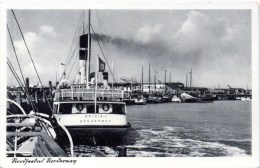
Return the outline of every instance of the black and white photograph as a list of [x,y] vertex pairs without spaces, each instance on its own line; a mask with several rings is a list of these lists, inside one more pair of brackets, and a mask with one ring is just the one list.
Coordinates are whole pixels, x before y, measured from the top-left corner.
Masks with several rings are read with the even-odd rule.
[[[135,159],[147,158],[172,159],[172,163],[162,163],[166,167],[172,167],[175,159],[183,159],[181,163],[187,167],[191,167],[184,159],[218,159],[235,159],[246,162],[240,166],[256,167],[259,162],[259,66],[257,22],[258,13],[257,4],[237,5],[209,6],[180,8],[174,7],[119,7],[90,7],[78,4],[79,8],[75,7],[68,8],[28,7],[16,8],[11,5],[3,10],[5,21],[1,26],[3,38],[1,61],[4,68],[1,86],[3,93],[1,98],[4,105],[2,110],[4,126],[1,142],[5,148],[1,152],[9,166],[35,166],[42,163],[51,166],[52,164],[76,166],[79,158],[80,165],[86,164],[85,159],[108,157],[112,160],[120,157]],[[233,165],[228,160],[227,165]]]

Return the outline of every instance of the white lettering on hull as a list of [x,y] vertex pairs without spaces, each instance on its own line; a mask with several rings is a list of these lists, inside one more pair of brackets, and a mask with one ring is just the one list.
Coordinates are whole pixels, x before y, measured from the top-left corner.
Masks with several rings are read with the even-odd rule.
[[85,120],[80,120],[80,123],[109,123],[112,121],[110,120],[87,120],[83,119]]
[[104,114],[71,114],[65,115],[67,114],[61,114],[63,115],[58,115],[56,116],[59,121],[65,126],[92,126],[96,125],[103,126],[110,126],[114,125],[119,126],[127,125],[127,122],[126,115],[109,114],[110,115]]

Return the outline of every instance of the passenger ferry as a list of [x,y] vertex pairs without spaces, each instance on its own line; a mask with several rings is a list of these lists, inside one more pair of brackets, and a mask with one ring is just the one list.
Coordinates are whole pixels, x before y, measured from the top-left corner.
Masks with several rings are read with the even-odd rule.
[[[91,37],[94,33],[90,32],[91,28],[90,23],[90,11],[89,9],[88,19],[89,17],[88,26],[88,31],[85,35],[84,32],[85,28],[83,28],[83,35],[80,36],[79,41],[79,65],[80,67],[79,72],[75,80],[70,86],[65,76],[60,82],[56,89],[53,105],[54,107],[53,113],[56,120],[68,129],[72,136],[75,134],[82,133],[86,136],[92,136],[93,138],[99,135],[102,137],[105,135],[122,134],[131,126],[127,121],[127,111],[125,102],[123,102],[124,96],[124,91],[115,89],[108,85],[108,72],[105,72],[105,67],[108,66],[108,70],[110,70],[110,74],[113,76],[113,72],[111,72],[108,62],[104,62],[99,56],[96,56],[97,59],[95,72],[90,73],[91,60],[92,60],[90,53],[94,53],[91,49]],[[99,82],[98,75],[102,72],[102,82]]]
[[56,90],[54,102],[54,116],[61,124],[67,128],[72,135],[76,134],[81,133],[92,136],[110,134],[122,134],[131,126],[127,121],[127,111],[125,102],[122,101],[125,93],[121,90],[109,89],[98,89],[96,94],[96,103],[95,100],[95,88],[90,88],[88,89],[81,86],[83,85],[73,85],[66,89],[60,89]]

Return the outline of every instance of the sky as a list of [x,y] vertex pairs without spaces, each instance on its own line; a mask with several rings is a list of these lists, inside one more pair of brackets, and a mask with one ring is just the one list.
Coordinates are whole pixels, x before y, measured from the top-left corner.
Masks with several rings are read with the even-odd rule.
[[[155,73],[157,80],[164,81],[165,69],[166,73],[167,83],[171,75],[171,82],[186,82],[186,74],[192,70],[192,86],[214,88],[221,86],[221,88],[234,87],[251,88],[252,81],[251,76],[251,14],[250,10],[91,10],[91,24],[95,32],[95,37],[93,34],[91,53],[91,71],[95,71],[96,59],[99,55],[104,61],[105,59],[99,47],[97,41],[99,42],[111,69],[112,59],[114,67],[114,75],[117,82],[122,82],[121,77],[137,79],[137,81],[141,81],[142,65],[144,70],[144,82],[148,82],[148,68],[150,62],[151,70],[151,80],[153,83]],[[43,84],[47,85],[49,80],[53,82],[60,76],[60,63],[66,64],[66,73],[69,81],[73,81],[79,69],[78,52],[77,44],[79,40],[79,36],[83,34],[83,21],[85,26],[88,24],[88,10],[85,10],[83,17],[83,10],[14,10],[16,16],[22,30],[41,80]],[[16,51],[25,77],[29,77],[32,84],[37,84],[38,80],[31,61],[26,49],[11,11],[7,11],[7,23],[10,29]],[[17,64],[8,33],[7,36],[7,55],[10,60],[17,71],[19,73]],[[8,79],[8,85],[18,85],[9,69],[7,73]],[[109,71],[108,66],[106,66],[106,71]],[[111,82],[112,77],[108,76]]]

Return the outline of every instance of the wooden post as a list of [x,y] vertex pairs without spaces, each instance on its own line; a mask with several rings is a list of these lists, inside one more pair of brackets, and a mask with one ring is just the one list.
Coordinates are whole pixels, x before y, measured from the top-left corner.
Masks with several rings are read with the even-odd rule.
[[25,87],[26,85],[25,92],[26,96],[27,94],[28,99],[25,100],[27,100],[27,101],[26,101],[28,105],[29,103],[29,101],[28,101],[30,99],[30,95],[29,84],[29,78],[26,78],[26,82]]
[[52,90],[52,83],[53,82],[49,81],[49,93],[51,100],[52,101],[53,101]]
[[17,99],[16,101],[20,106],[22,101],[21,98],[21,87],[19,87],[18,90],[17,95]]
[[39,101],[38,88],[36,88],[34,93],[35,95],[35,102],[38,110],[39,106]]
[[127,155],[127,148],[125,147],[118,147],[118,156],[121,157],[126,157]]
[[42,99],[44,103],[46,100],[44,87],[42,87]]

